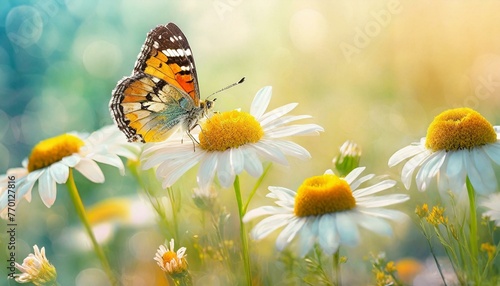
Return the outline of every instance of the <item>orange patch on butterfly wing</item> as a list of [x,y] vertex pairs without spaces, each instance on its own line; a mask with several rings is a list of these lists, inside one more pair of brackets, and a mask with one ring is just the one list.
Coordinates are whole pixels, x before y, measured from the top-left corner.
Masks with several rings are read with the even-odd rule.
[[176,74],[176,78],[177,82],[181,85],[181,87],[192,99],[196,107],[199,107],[199,97],[196,93],[194,81],[192,76],[190,75],[186,75]]
[[145,96],[137,96],[129,95],[125,95],[122,101],[122,103],[135,102],[141,102],[145,100]]
[[141,102],[146,101],[146,97],[151,91],[152,93],[153,89],[152,85],[154,84],[152,81],[143,79],[142,80],[138,80],[130,83],[130,85],[124,90],[123,94],[123,98],[120,103]]

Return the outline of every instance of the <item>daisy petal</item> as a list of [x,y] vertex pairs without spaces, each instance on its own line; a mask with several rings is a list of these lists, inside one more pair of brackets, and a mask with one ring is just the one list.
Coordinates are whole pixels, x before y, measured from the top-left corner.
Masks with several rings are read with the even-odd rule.
[[288,211],[283,209],[283,208],[271,206],[264,206],[248,211],[245,215],[242,222],[248,222],[251,220],[264,215],[279,214],[284,214],[288,213]]
[[76,171],[77,170],[83,175],[91,181],[95,183],[103,183],[105,179],[103,174],[99,166],[92,160],[84,158],[82,158],[79,163],[75,166]]
[[496,143],[488,145],[483,146],[482,148],[488,156],[495,164],[500,165],[500,143],[498,140]]
[[259,120],[261,124],[261,126],[265,127],[266,125],[279,118],[283,116],[295,108],[298,104],[296,103],[290,103],[285,105],[268,112],[262,116]]
[[234,148],[230,149],[230,160],[231,164],[234,174],[240,174],[244,169],[244,155],[241,149],[242,148]]
[[340,236],[341,243],[349,245],[355,245],[359,243],[360,237],[356,222],[350,216],[345,213],[341,212],[336,213],[336,224],[337,230]]
[[335,230],[336,229],[335,220],[334,216],[330,215],[323,215],[320,220],[319,225],[320,232],[318,240],[321,247],[326,254],[331,255],[337,251],[340,244],[340,240]]
[[277,249],[281,251],[294,239],[297,234],[301,229],[305,222],[305,220],[304,219],[300,219],[294,218],[295,219],[290,219],[287,226],[282,230],[276,239],[276,245]]
[[415,156],[423,151],[422,147],[418,145],[409,145],[399,150],[391,156],[388,162],[388,167],[392,167],[411,157]]
[[48,171],[49,171],[51,175],[58,184],[62,184],[66,183],[67,180],[69,175],[69,168],[65,165],[59,162],[57,162],[50,166]]
[[197,181],[200,186],[208,186],[212,180],[215,175],[218,163],[217,161],[217,157],[216,153],[210,153],[201,160],[200,167],[198,172]]
[[104,155],[98,154],[92,155],[92,159],[97,162],[113,166],[119,169],[121,175],[124,175],[125,172],[123,163],[122,161],[117,155],[113,154],[108,154]]
[[39,182],[39,193],[42,200],[45,205],[49,208],[52,206],[55,201],[57,191],[56,182],[52,177],[49,171],[47,169],[47,171],[43,173],[40,177]]
[[266,86],[258,91],[251,105],[250,112],[258,121],[264,113],[268,106],[270,102],[272,93],[272,87],[270,86]]
[[357,220],[358,221],[360,226],[371,231],[380,235],[391,236],[392,234],[392,229],[389,223],[388,223],[384,220],[383,219],[367,215],[364,215],[360,214]]
[[227,188],[231,186],[234,182],[236,173],[235,175],[231,162],[231,150],[227,150],[219,154],[219,161],[217,169],[217,176],[220,183],[222,187]]
[[244,168],[251,176],[255,177],[259,177],[261,176],[263,172],[263,168],[262,164],[255,153],[254,150],[248,148],[243,152],[244,158]]
[[316,240],[316,235],[318,227],[316,220],[312,220],[309,216],[305,222],[300,231],[299,251],[299,255],[300,257],[304,257],[313,247]]
[[277,229],[287,224],[290,217],[290,214],[276,214],[278,215],[273,215],[263,219],[252,229],[251,235],[255,240],[259,240],[264,238]]

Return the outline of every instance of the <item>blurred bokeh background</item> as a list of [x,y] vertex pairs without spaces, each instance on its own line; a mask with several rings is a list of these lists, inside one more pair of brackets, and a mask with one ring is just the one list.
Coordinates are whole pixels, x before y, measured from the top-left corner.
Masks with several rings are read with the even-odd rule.
[[[215,109],[221,111],[239,108],[247,111],[256,91],[266,85],[273,85],[272,108],[291,102],[299,102],[294,114],[311,114],[314,122],[326,128],[322,136],[302,138],[295,140],[311,152],[312,159],[305,162],[290,160],[290,167],[275,166],[263,184],[296,188],[303,179],[332,167],[331,161],[344,141],[349,139],[358,143],[363,149],[361,164],[367,166],[369,172],[398,178],[399,168],[389,169],[386,161],[398,149],[425,136],[427,126],[438,113],[449,108],[466,106],[476,109],[494,124],[500,122],[500,29],[498,22],[500,2],[379,0],[375,1],[272,1],[216,0],[210,1],[124,0],[108,1],[86,0],[2,0],[0,8],[0,173],[19,165],[39,140],[70,131],[90,132],[112,122],[108,109],[111,92],[119,79],[130,74],[147,32],[159,24],[175,22],[188,37],[196,62],[202,98],[244,76],[246,83],[218,95]],[[59,186],[58,200],[50,210],[44,207],[35,191],[32,204],[24,202],[18,207],[18,261],[30,251],[33,244],[46,247],[48,256],[60,271],[61,285],[74,285],[77,277],[92,277],[99,266],[92,253],[82,254],[73,243],[67,243],[69,229],[81,227],[69,205],[64,186]],[[141,267],[151,264],[157,245],[170,237],[159,231],[152,218],[151,225],[119,226],[109,246],[112,262],[125,277],[128,285],[150,285]],[[348,250],[352,270],[362,264],[368,277],[371,271],[362,258],[371,251],[384,251],[394,260],[411,256],[424,261],[429,254],[425,242],[409,220],[407,225],[400,226],[393,239],[369,239],[362,247]],[[121,178],[116,170],[104,167],[107,181],[101,186],[78,180],[85,205],[92,205],[108,198],[138,195],[131,176]],[[402,208],[411,216],[416,203],[427,201],[432,194],[410,190],[412,201]],[[267,192],[263,187],[250,206],[270,203],[263,198]],[[234,198],[230,191],[224,193],[226,204],[234,211]],[[182,184],[189,202],[194,182]],[[399,184],[399,192],[408,192]],[[5,231],[1,232],[0,239],[5,240]],[[262,244],[272,244],[271,238]]]

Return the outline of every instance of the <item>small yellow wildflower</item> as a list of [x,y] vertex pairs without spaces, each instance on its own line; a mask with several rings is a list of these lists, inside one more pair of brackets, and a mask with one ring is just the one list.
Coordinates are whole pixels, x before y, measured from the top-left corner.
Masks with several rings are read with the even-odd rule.
[[429,212],[428,206],[427,204],[423,204],[421,207],[417,205],[415,212],[419,218],[423,218],[428,216]]
[[481,251],[486,252],[488,256],[488,260],[491,261],[496,253],[496,246],[493,245],[489,243],[482,243],[481,246]]
[[434,206],[432,209],[432,210],[428,216],[426,218],[427,222],[434,226],[438,226],[439,224],[446,225],[448,224],[448,217],[444,216],[445,207]]

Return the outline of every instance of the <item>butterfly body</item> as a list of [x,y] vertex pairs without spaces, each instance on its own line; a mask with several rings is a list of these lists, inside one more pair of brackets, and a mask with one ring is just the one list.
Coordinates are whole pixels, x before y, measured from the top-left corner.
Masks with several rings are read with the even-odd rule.
[[136,62],[132,75],[121,80],[113,91],[110,106],[111,115],[118,126],[131,142],[157,142],[164,141],[180,128],[184,131],[189,133],[197,124],[198,120],[207,115],[213,105],[213,101],[201,101],[194,61],[189,45],[183,33],[174,23],[155,27],[148,35]]

